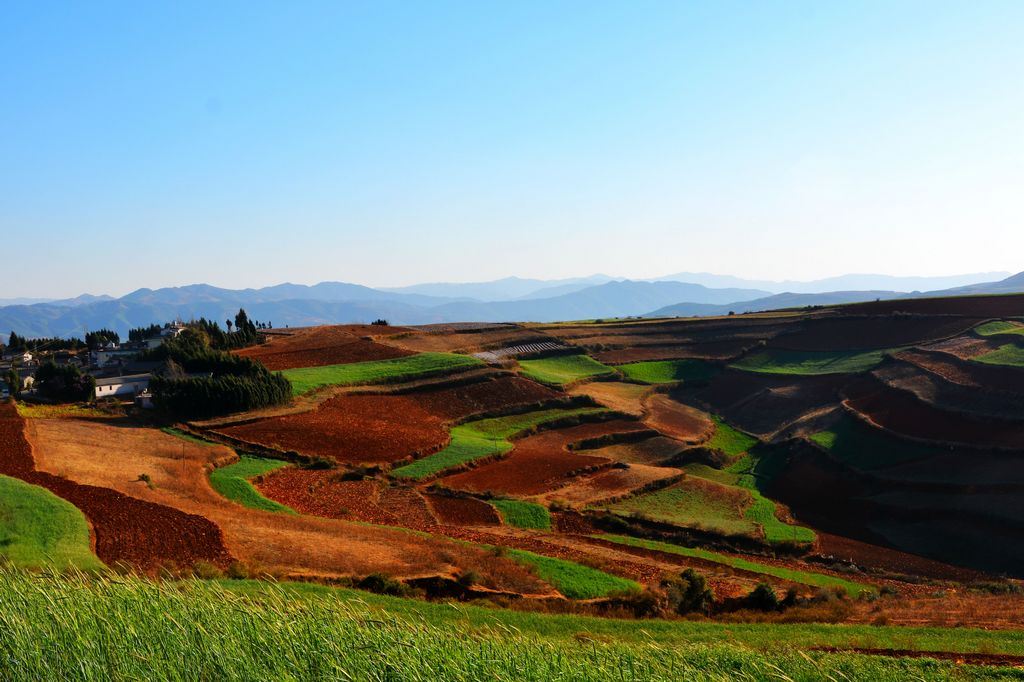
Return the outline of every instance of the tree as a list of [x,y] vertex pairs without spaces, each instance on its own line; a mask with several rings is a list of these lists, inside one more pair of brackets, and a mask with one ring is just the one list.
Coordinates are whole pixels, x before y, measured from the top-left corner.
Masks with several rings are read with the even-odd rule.
[[17,370],[12,367],[6,374],[5,380],[10,390],[12,396],[16,396],[21,388],[21,381]]
[[764,611],[776,611],[780,608],[780,603],[774,589],[768,584],[761,582],[749,594],[746,599],[748,607],[752,609]]
[[232,332],[233,324],[232,320],[227,318],[226,322],[226,326],[229,334]]
[[378,318],[371,323],[371,325],[378,326],[387,326],[389,325],[388,321],[382,318]]
[[691,569],[685,569],[678,578],[674,577],[663,581],[661,586],[665,591],[669,607],[677,613],[682,614],[707,610],[713,602],[713,593],[707,586],[705,578],[700,574]]

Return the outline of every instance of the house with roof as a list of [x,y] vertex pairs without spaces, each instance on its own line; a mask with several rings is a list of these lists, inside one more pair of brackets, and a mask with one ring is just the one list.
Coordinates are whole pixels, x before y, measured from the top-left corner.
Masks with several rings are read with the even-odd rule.
[[100,378],[96,378],[95,399],[117,397],[132,398],[146,391],[153,375],[148,374],[140,374]]

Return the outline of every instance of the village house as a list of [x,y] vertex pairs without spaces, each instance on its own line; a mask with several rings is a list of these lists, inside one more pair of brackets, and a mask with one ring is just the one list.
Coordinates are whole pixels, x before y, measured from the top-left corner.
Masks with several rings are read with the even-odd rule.
[[149,373],[96,379],[95,398],[97,399],[121,396],[133,398],[147,389],[152,375]]

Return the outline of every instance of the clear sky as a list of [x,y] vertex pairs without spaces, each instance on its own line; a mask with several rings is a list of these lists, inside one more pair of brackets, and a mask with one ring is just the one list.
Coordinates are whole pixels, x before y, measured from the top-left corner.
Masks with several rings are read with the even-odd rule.
[[6,3],[0,21],[0,298],[105,293],[200,282],[232,287],[339,280],[375,285],[490,279],[511,275],[551,278],[599,273],[647,278],[687,269],[774,279],[806,279],[851,272],[929,275],[1024,268],[1024,2],[415,2],[334,2]]

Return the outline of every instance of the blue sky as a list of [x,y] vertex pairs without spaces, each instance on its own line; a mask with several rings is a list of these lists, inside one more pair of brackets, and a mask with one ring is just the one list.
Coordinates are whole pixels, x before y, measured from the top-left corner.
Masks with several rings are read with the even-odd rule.
[[0,23],[0,226],[5,240],[0,297],[112,293],[203,281],[227,287],[338,280],[377,285],[492,279],[512,274],[548,278],[600,273],[651,278],[685,269],[778,279],[805,279],[850,272],[930,275],[1024,268],[1024,88],[1024,2],[839,2],[189,3],[97,3],[8,3]]

